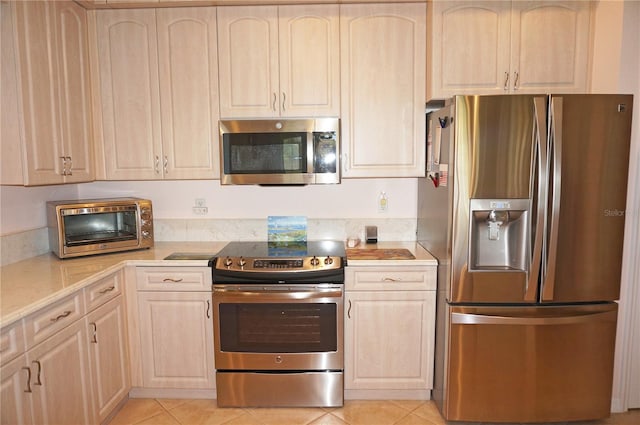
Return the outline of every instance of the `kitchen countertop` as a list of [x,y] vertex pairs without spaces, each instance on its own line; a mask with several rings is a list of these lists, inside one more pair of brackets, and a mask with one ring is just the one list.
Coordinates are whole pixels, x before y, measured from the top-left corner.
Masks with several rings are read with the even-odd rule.
[[[178,252],[182,253],[215,254],[225,246],[227,242],[156,242],[153,248],[141,250],[66,259],[62,260],[49,253],[4,266],[0,268],[0,326],[8,325],[55,301],[59,300],[96,281],[128,265],[141,266],[186,266],[199,267],[208,266],[207,259],[189,260],[164,260],[168,255]],[[404,265],[437,265],[436,260],[416,242],[381,242],[376,244],[368,244],[360,243],[355,249],[397,250],[408,249],[416,259],[384,259],[384,252],[375,259],[348,259],[348,265],[357,266]]]

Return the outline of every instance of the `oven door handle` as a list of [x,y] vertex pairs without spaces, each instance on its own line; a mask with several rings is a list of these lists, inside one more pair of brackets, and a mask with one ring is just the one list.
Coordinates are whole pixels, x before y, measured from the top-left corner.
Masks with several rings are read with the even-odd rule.
[[342,297],[343,293],[342,289],[337,289],[301,288],[297,288],[293,290],[289,289],[263,289],[219,288],[214,288],[213,293],[225,297],[231,297],[246,301],[246,297],[258,296],[263,300],[281,299],[292,300],[314,299],[321,298],[335,298]]

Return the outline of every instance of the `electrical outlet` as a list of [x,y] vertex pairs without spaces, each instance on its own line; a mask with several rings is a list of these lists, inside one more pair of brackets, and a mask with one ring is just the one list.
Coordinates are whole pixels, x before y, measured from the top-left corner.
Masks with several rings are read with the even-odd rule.
[[196,198],[195,201],[195,207],[206,207],[206,200],[203,198]]
[[192,209],[193,213],[196,215],[204,215],[208,214],[208,207],[204,206],[194,206]]

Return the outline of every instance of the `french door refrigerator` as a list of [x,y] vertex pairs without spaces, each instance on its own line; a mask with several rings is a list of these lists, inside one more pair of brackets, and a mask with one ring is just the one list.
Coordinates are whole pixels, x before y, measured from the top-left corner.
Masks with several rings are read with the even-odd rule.
[[632,109],[632,95],[511,95],[507,96],[458,96],[446,102],[444,108],[428,114],[428,176],[418,182],[418,241],[438,259],[438,293],[434,398],[446,420],[492,422],[533,422],[587,420],[608,417],[610,410],[617,308],[621,270]]

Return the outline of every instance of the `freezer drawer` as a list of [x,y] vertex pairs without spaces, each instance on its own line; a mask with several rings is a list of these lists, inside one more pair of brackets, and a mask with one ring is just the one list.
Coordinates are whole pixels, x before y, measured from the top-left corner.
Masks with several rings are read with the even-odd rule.
[[615,303],[562,307],[450,307],[448,345],[449,357],[443,411],[446,420],[493,422],[536,422],[586,420],[604,418],[610,414],[617,307]]

